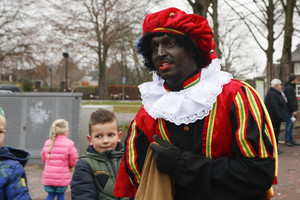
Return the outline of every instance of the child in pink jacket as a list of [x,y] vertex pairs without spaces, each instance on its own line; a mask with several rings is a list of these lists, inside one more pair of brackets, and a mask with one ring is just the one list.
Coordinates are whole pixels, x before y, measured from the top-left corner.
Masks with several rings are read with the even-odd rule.
[[68,139],[68,135],[69,131],[68,122],[63,119],[56,119],[52,124],[50,131],[50,139],[46,140],[43,148],[41,154],[42,161],[45,163],[43,174],[42,183],[44,186],[45,190],[48,194],[46,200],[54,200],[55,196],[57,196],[57,200],[64,200],[64,193],[71,181],[70,168],[75,166],[78,156],[77,150],[72,140]]

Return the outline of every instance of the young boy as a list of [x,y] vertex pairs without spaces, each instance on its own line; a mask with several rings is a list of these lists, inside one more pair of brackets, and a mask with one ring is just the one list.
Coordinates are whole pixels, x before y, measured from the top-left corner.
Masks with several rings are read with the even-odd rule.
[[29,158],[30,154],[22,150],[17,149],[9,147],[2,147],[6,134],[6,120],[4,112],[0,106],[0,199],[4,199],[9,200],[16,199],[29,200],[31,199],[28,188],[27,184],[27,180],[24,168]]
[[123,146],[120,141],[122,132],[118,130],[117,119],[113,112],[100,108],[91,114],[91,117],[89,123],[89,135],[87,135],[87,139],[90,145],[89,146],[86,153],[82,155],[76,164],[71,183],[71,188],[72,200],[112,199],[117,199],[113,194],[115,180],[123,153]]

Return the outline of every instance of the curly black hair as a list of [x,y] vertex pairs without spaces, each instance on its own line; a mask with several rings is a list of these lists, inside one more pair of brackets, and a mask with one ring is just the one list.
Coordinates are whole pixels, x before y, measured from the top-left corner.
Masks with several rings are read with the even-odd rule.
[[200,55],[201,50],[197,44],[195,42],[189,35],[185,34],[181,35],[177,34],[173,34],[172,32],[168,33],[162,32],[157,32],[153,33],[147,32],[140,40],[137,46],[139,53],[143,54],[144,60],[144,65],[151,71],[155,71],[155,68],[152,61],[152,51],[150,47],[150,43],[153,37],[162,36],[166,34],[170,36],[175,38],[179,45],[185,47],[189,52],[194,54],[195,56],[194,57],[197,63],[197,65],[200,69],[208,65],[209,64],[205,57],[201,56]]

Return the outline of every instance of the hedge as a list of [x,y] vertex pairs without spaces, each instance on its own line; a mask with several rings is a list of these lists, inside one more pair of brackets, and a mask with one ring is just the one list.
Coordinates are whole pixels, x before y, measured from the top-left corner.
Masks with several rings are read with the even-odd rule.
[[[123,99],[128,100],[141,100],[139,91],[138,86],[134,85],[108,85],[107,88],[110,99],[115,100],[121,100],[124,98],[122,97],[123,91],[123,86],[124,88],[125,98]],[[74,89],[74,92],[78,92],[83,93],[82,99],[91,99],[98,98],[97,95],[97,86],[79,86]]]
[[82,99],[90,99],[96,96],[97,92],[97,86],[78,86],[80,87],[76,87],[74,90],[74,92],[83,93]]
[[124,88],[125,97],[124,99],[127,100],[141,100],[140,96],[140,92],[139,91],[138,86],[134,85],[109,85],[107,86],[108,92],[110,99],[121,100],[124,98],[122,98],[123,90],[123,86]]

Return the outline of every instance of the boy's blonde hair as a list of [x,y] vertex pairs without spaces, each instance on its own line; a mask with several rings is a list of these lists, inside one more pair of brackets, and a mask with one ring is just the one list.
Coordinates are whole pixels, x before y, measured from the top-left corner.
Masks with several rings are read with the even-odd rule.
[[51,141],[48,152],[47,159],[49,159],[50,153],[54,143],[54,141],[57,135],[66,135],[68,131],[69,128],[68,123],[65,119],[58,119],[54,121],[51,126],[49,135],[51,140]]
[[6,127],[6,120],[4,110],[3,111],[2,107],[0,107],[0,117],[1,123],[2,121],[5,127]]
[[6,120],[5,116],[1,115],[0,116],[0,120],[4,125],[5,128],[6,126]]

